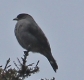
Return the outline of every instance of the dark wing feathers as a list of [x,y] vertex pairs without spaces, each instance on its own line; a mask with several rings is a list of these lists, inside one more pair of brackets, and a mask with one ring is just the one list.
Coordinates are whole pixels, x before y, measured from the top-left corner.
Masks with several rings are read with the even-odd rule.
[[36,37],[39,42],[42,46],[43,47],[50,51],[51,51],[49,43],[45,35],[41,29],[40,28],[40,27],[34,25],[34,26],[31,25],[28,29],[28,30],[32,35]]

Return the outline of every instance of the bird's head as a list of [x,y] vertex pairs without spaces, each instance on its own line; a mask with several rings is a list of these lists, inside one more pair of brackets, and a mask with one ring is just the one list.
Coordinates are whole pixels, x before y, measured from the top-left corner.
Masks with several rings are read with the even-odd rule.
[[22,14],[17,15],[17,17],[12,20],[14,20],[18,21],[22,19],[25,19],[27,17],[32,17],[30,15],[25,13],[20,13]]

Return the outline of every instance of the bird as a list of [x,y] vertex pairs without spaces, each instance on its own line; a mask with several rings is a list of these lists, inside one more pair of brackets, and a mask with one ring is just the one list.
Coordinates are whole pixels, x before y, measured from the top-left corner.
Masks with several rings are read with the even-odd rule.
[[54,71],[56,72],[58,68],[58,66],[55,59],[54,58],[52,54],[49,42],[47,38],[42,30],[31,15],[26,13],[21,13],[17,15],[17,17],[12,20],[18,21],[17,22],[15,26],[14,32],[17,40],[20,45],[25,49],[28,51],[29,48],[29,52],[30,51],[34,53],[39,53],[46,57],[51,65]]

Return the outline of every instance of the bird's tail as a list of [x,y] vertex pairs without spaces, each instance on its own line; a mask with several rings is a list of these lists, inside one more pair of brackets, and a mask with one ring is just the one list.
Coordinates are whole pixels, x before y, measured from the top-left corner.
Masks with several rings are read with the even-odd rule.
[[46,56],[52,67],[55,72],[56,72],[56,71],[58,68],[58,66],[55,60],[52,55],[48,55]]

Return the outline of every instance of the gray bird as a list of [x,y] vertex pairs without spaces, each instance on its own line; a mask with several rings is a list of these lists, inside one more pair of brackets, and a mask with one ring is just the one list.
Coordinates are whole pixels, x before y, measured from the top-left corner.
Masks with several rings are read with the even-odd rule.
[[55,73],[58,68],[58,66],[56,62],[51,53],[51,50],[50,45],[45,35],[41,29],[35,21],[31,15],[24,13],[20,13],[22,14],[19,14],[16,18],[12,19],[17,21],[15,28],[15,32],[14,30],[15,34],[15,35],[17,39],[17,40],[22,47],[27,50],[30,48],[31,53],[32,52],[36,52],[39,53],[43,55],[47,58],[51,65],[54,71],[55,71]]

